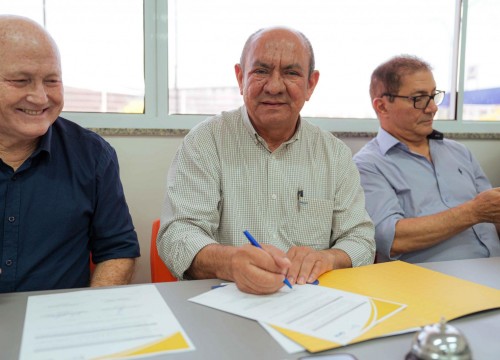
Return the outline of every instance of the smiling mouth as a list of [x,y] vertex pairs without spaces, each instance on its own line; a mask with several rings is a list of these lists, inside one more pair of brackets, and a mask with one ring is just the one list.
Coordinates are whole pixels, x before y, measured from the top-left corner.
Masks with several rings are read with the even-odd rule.
[[38,110],[22,109],[18,109],[21,111],[25,113],[25,114],[32,115],[40,115],[46,110]]
[[262,102],[263,105],[272,106],[279,106],[284,105],[284,103],[278,102]]

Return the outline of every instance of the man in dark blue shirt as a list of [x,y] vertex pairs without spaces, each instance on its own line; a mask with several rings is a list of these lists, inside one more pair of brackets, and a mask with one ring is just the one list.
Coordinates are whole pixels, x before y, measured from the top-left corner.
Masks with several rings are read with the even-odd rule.
[[[98,135],[60,117],[64,102],[59,51],[55,43],[48,33],[36,23],[23,17],[0,15],[0,262],[0,292],[22,291],[126,284],[130,282],[136,257],[140,256],[138,243],[119,177],[117,156],[113,148]],[[89,253],[97,265],[91,278],[89,266]]]

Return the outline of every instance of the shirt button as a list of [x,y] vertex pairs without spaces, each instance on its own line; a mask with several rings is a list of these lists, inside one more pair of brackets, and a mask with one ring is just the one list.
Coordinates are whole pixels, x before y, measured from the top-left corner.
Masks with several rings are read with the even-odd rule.
[[8,216],[8,221],[12,223],[15,221],[15,217],[14,216],[10,216],[9,218]]
[[277,195],[276,194],[272,194],[271,198],[274,200],[278,199],[277,198]]
[[6,266],[11,266],[13,263],[13,261],[9,259],[5,261]]
[[17,175],[13,175],[15,176],[12,176],[11,180],[14,181],[18,180],[17,179]]

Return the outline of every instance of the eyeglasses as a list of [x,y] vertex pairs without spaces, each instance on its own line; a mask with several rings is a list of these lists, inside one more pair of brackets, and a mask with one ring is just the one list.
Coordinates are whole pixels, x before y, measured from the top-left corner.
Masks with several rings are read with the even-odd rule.
[[402,98],[412,100],[415,109],[426,109],[432,99],[436,106],[440,105],[444,99],[445,91],[438,90],[432,95],[407,96],[396,95],[388,93],[382,94],[382,97],[386,96],[390,97],[392,102],[392,98]]

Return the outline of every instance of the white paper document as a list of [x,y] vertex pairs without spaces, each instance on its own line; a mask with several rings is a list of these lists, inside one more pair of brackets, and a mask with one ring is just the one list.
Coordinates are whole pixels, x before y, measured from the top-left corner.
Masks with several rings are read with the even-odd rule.
[[[255,295],[244,293],[238,290],[235,284],[215,289],[190,299],[190,301],[252,319],[282,328],[345,345],[395,312],[380,318],[372,298],[326,287],[311,285],[296,285],[292,290],[284,287],[275,294],[267,295]],[[403,309],[406,305],[398,304],[398,311]]]
[[194,348],[186,334],[154,285],[140,285],[107,289],[84,290],[57,294],[30,296],[28,301],[20,354],[20,360],[73,359],[126,359],[156,355],[171,352],[193,350]]

